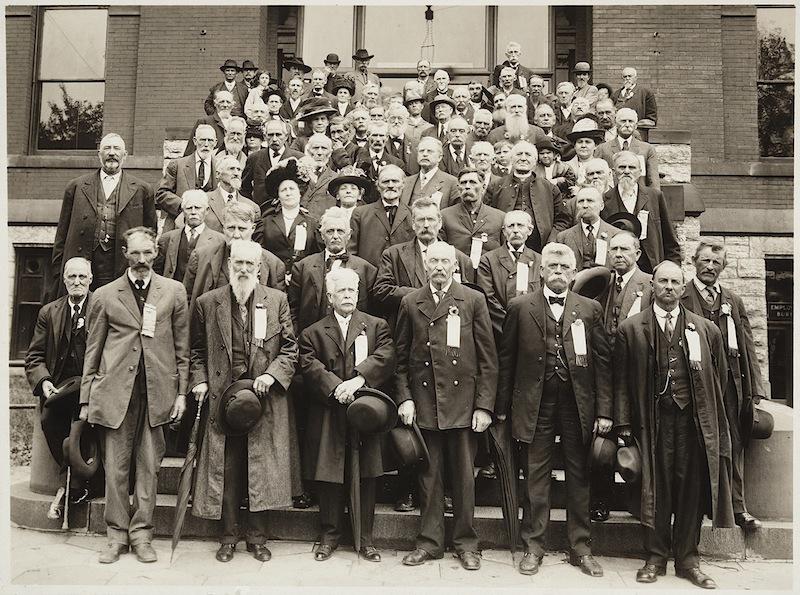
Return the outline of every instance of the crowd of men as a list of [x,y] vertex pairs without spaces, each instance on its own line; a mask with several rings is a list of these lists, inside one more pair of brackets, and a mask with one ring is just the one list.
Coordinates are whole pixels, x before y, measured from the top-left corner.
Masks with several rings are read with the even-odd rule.
[[[604,573],[591,552],[591,521],[606,521],[614,470],[588,464],[596,437],[639,447],[642,467],[630,488],[648,556],[636,581],[655,582],[673,556],[677,574],[704,588],[716,586],[700,569],[697,548],[704,513],[718,526],[759,527],[744,503],[742,409],[764,395],[743,301],[717,281],[726,264],[724,246],[701,242],[692,258],[697,275],[687,283],[681,268],[681,251],[659,180],[657,155],[636,129],[657,124],[656,98],[625,67],[620,89],[591,84],[590,64],[575,64],[575,83],[563,82],[546,95],[544,79],[522,65],[520,44],[511,43],[488,84],[452,85],[448,73],[420,60],[417,79],[393,94],[368,67],[373,56],[361,48],[353,56],[355,70],[341,74],[338,56],[329,53],[322,68],[312,69],[297,57],[284,62],[286,84],[251,63],[227,60],[203,104],[184,157],[169,162],[156,190],[124,171],[125,141],[111,132],[99,144],[100,169],[68,183],[53,247],[51,301],[41,309],[26,362],[29,381],[49,415],[45,430],[55,458],[74,418],[102,428],[108,545],[99,562],[113,563],[131,547],[141,562],[155,561],[152,539],[157,473],[165,453],[181,455],[198,445],[191,514],[220,521],[219,562],[232,560],[241,537],[257,560],[268,561],[266,510],[319,503],[320,532],[313,558],[327,561],[340,544],[346,507],[360,518],[360,556],[372,562],[382,559],[372,540],[377,478],[390,468],[399,469],[397,511],[420,509],[420,531],[406,566],[441,557],[451,544],[465,569],[477,570],[481,562],[474,520],[476,455],[486,457],[488,427],[509,423],[523,474],[520,573],[536,574],[546,548],[555,437],[564,451],[569,562],[593,577]],[[381,391],[424,455],[418,465],[388,465],[384,434],[353,425],[382,419],[380,400],[351,413],[368,388]],[[81,377],[79,391],[50,408],[65,379]],[[445,543],[444,513],[454,514],[452,543]],[[499,471],[493,461],[481,466],[480,475],[494,479]],[[189,440],[194,420],[200,419],[200,439]]]

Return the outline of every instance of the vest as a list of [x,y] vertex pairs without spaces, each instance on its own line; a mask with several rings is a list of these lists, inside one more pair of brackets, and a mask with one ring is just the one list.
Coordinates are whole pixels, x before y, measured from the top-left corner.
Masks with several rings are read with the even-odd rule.
[[613,338],[616,334],[617,328],[619,324],[619,318],[622,312],[622,306],[625,293],[628,288],[627,283],[619,293],[616,288],[616,274],[614,271],[610,285],[610,292],[606,307],[605,324],[606,331],[609,336]]
[[[86,346],[86,323],[82,328],[72,331],[72,320],[71,311],[72,305],[68,300],[65,312],[65,318],[62,335],[59,340],[59,353],[65,354],[58,369],[54,371],[54,377],[64,379],[73,376],[81,376]],[[84,304],[84,309],[81,314],[85,317],[86,313],[86,304]]]
[[569,382],[569,375],[566,363],[566,357],[563,344],[562,322],[564,317],[563,313],[560,321],[556,321],[550,309],[549,304],[545,303],[546,318],[545,341],[546,352],[545,363],[545,380],[550,380],[555,374],[561,380],[565,382]]
[[720,327],[720,300],[721,302],[720,294],[716,291],[714,303],[710,305],[704,298],[702,294],[699,295],[699,302],[701,306],[703,316],[707,319],[712,322],[718,327]]
[[658,371],[657,396],[670,396],[680,409],[684,409],[692,401],[690,379],[687,358],[682,345],[684,323],[684,319],[681,314],[675,322],[675,328],[671,342],[667,338],[656,319],[657,367]]
[[251,316],[250,299],[247,304],[248,310],[247,326],[243,325],[240,314],[239,305],[231,291],[231,316],[232,380],[237,380],[247,376],[250,351],[250,336]]
[[184,276],[189,257],[192,251],[193,247],[190,247],[185,231],[181,230],[180,235],[180,239],[177,254],[177,259],[174,272],[172,278],[176,280],[182,281]]
[[97,188],[96,203],[97,213],[93,251],[99,246],[105,251],[113,249],[116,236],[116,220],[119,191],[122,180],[120,177],[120,182],[108,198],[106,198],[101,178],[100,183]]
[[[581,225],[580,233],[582,238],[582,249],[583,257],[582,268],[590,268],[595,266],[596,245],[596,241],[589,242],[586,235],[583,233],[583,229]],[[596,238],[599,232],[598,230],[599,226],[599,221],[593,224],[592,235]]]
[[543,246],[541,237],[533,210],[530,197],[530,191],[533,174],[526,179],[523,181],[519,181],[514,178],[512,183],[515,189],[515,203],[514,210],[521,210],[526,212],[532,217],[533,229],[525,245],[540,254]]

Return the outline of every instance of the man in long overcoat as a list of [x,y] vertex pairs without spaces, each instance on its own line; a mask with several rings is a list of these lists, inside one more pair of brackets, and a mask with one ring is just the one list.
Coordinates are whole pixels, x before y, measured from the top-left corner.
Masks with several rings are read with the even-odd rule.
[[643,525],[646,563],[637,573],[636,582],[652,583],[665,574],[667,560],[672,552],[675,559],[676,574],[703,588],[716,588],[714,581],[700,570],[698,548],[703,513],[711,518],[715,527],[733,527],[731,500],[731,444],[723,397],[727,381],[727,366],[721,334],[714,324],[682,307],[679,302],[686,284],[681,269],[674,263],[665,260],[655,269],[653,279],[654,305],[621,323],[617,332],[614,355],[614,376],[615,422],[621,437],[634,436],[641,453],[641,489],[634,489],[630,510]]
[[[267,530],[264,510],[291,505],[292,494],[299,489],[299,466],[295,458],[298,449],[292,443],[291,421],[287,392],[298,358],[297,346],[285,293],[260,285],[256,274],[262,254],[261,247],[256,242],[237,240],[232,243],[228,269],[231,283],[199,296],[192,315],[190,385],[200,405],[207,398],[208,402],[202,447],[198,458],[192,510],[193,515],[203,518],[222,520],[218,561],[231,561],[239,537],[239,506],[242,496],[248,496],[248,512],[245,520],[247,548],[260,562],[268,561],[272,556],[266,545]],[[261,418],[245,436],[227,436],[220,409],[221,397],[232,383],[241,379],[253,379],[253,390],[262,402]]]

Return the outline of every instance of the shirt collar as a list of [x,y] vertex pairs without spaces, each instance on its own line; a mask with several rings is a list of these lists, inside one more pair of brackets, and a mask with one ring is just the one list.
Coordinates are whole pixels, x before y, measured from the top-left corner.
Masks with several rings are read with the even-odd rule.
[[[506,242],[506,246],[510,254],[514,255],[519,253],[518,251],[514,249],[512,245],[508,242]],[[520,250],[524,252],[524,247],[525,249],[524,243],[523,246],[521,246]]]
[[425,180],[425,181],[429,180],[435,175],[438,170],[438,165],[432,168],[429,172],[425,173],[421,170],[420,171],[420,178]]
[[87,296],[85,294],[84,296],[81,300],[81,301],[76,304],[74,304],[68,299],[68,304],[70,308],[71,317],[72,316],[74,315],[74,306],[77,305],[79,306],[79,311],[81,312],[83,311]]
[[344,249],[340,252],[334,255],[334,254],[330,252],[327,248],[325,248],[324,252],[324,256],[326,263],[328,258],[335,256],[339,256],[346,253],[346,249]]
[[[625,287],[632,277],[638,268],[635,264],[634,267],[630,270],[622,275],[622,286]],[[615,276],[619,274],[615,272]]]
[[370,149],[369,148],[370,158],[372,160],[379,160],[383,158],[383,151],[379,154],[372,151],[374,150]]
[[200,152],[195,151],[195,165],[196,165],[201,161],[205,161],[207,164],[211,160],[210,156],[204,160],[205,159],[202,159],[199,153]]
[[352,314],[349,316],[345,318],[340,315],[334,310],[333,312],[336,319],[339,325],[347,327],[349,324],[352,318]]
[[694,277],[693,282],[697,289],[701,293],[712,286],[716,293],[721,293],[720,285],[718,281],[713,285],[709,286],[705,284],[696,277]]
[[630,145],[632,144],[633,136],[627,137],[629,138],[624,139],[618,134],[616,133],[616,129],[614,129],[615,131],[616,138],[618,142],[620,149],[624,148],[623,147],[623,144],[626,140],[629,144],[629,151],[630,149]]
[[[143,279],[144,285],[144,289],[147,289],[152,278],[152,271],[150,271],[145,279]],[[130,268],[127,269],[127,274],[130,281],[134,285],[137,280],[132,274]]]
[[[201,224],[194,228],[192,229],[196,230],[197,236],[198,236],[204,232],[205,228],[205,223],[201,221]],[[191,228],[187,225],[185,226],[184,227],[184,232],[187,238],[188,240],[189,238],[189,233],[192,228]]]
[[424,255],[427,250],[428,246],[423,245],[421,241],[418,239],[416,240],[421,256],[423,253]]
[[[440,291],[445,295],[446,295],[450,288],[453,282],[452,276],[451,278]],[[429,283],[430,290],[433,296],[434,295],[435,295],[437,290],[435,289],[433,285]]]
[[297,208],[290,211],[285,209],[281,208],[281,214],[284,219],[288,219],[292,220],[296,219],[299,215],[300,211],[300,207],[299,204]]
[[567,298],[568,290],[561,293],[556,293],[550,289],[547,285],[543,284],[543,293],[545,297],[554,297]]
[[[667,311],[663,309],[654,302],[653,307],[654,312],[657,318],[662,319],[666,318]],[[680,311],[680,306],[678,305],[669,313],[672,314],[672,319],[676,321]]]
[[111,178],[116,184],[120,179],[122,174],[122,170],[121,169],[115,174],[109,174],[105,173],[101,168],[100,173],[101,180],[106,180],[107,178]]
[[[599,219],[592,224],[593,232],[596,236],[599,235],[600,220]],[[581,219],[580,223],[582,230],[584,236],[588,235],[587,227],[588,229],[588,224]]]

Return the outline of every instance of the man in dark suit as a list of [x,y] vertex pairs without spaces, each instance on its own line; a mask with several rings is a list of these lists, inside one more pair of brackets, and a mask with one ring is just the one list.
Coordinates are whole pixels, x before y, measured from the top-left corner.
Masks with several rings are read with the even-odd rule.
[[485,292],[496,342],[499,346],[509,302],[515,297],[538,290],[541,278],[539,270],[541,255],[526,246],[525,243],[533,229],[530,214],[523,211],[510,211],[504,215],[503,226],[504,245],[482,255],[477,273],[477,283]]
[[470,120],[472,130],[467,136],[467,144],[471,146],[476,142],[480,141],[484,141],[488,142],[489,135],[494,125],[492,114],[490,110],[481,108],[475,111],[472,120]]
[[288,136],[287,126],[282,122],[277,120],[270,120],[265,125],[265,134],[268,145],[260,150],[249,155],[242,174],[242,184],[241,191],[243,195],[251,199],[259,206],[265,203],[267,199],[264,185],[267,172],[282,161],[293,157],[297,159],[303,158],[303,153],[285,147]]
[[528,79],[527,111],[527,115],[529,122],[534,123],[535,116],[535,112],[539,105],[548,104],[544,90],[544,79],[537,75],[533,75]]
[[[402,170],[405,164],[403,160],[391,154],[386,148],[388,133],[388,125],[384,122],[370,122],[368,129],[368,141],[367,146],[358,150],[355,154],[353,161],[354,165],[365,172],[370,180],[376,182],[381,169],[390,164],[398,167]],[[367,202],[372,202],[378,197],[367,197]]]
[[[303,81],[299,78],[292,78],[287,84],[288,94],[279,111],[279,116],[286,121],[294,121],[300,110],[300,106],[303,101]],[[296,135],[297,131],[295,123],[294,125]]]
[[[325,279],[327,298],[333,310],[323,319],[303,331],[300,337],[301,360],[300,365],[306,387],[309,410],[309,426],[306,435],[307,463],[304,467],[305,477],[316,482],[320,508],[320,537],[314,560],[327,561],[338,546],[343,527],[346,492],[345,485],[357,480],[360,486],[361,557],[372,562],[381,562],[381,556],[373,541],[374,512],[376,495],[376,478],[383,474],[380,437],[376,435],[360,435],[360,445],[353,444],[347,420],[347,407],[355,398],[355,392],[365,386],[380,389],[393,378],[396,360],[393,341],[387,322],[357,310],[359,276],[354,270],[340,267],[327,273]],[[351,450],[358,447],[360,478],[349,477]]]
[[529,81],[533,74],[531,70],[520,63],[520,59],[522,54],[521,46],[518,42],[510,41],[507,45],[505,54],[507,59],[494,67],[491,82],[496,87],[500,87],[500,75],[503,69],[507,67],[514,69],[516,75],[512,86],[516,89],[526,89]]
[[714,323],[720,330],[727,357],[728,371],[727,389],[724,393],[725,407],[730,432],[732,451],[732,503],[735,523],[747,531],[761,528],[761,522],[747,511],[744,496],[744,450],[747,445],[742,434],[741,414],[744,409],[752,406],[766,396],[762,381],[750,323],[745,306],[741,298],[727,287],[720,285],[719,277],[727,264],[726,249],[720,244],[700,241],[693,256],[696,275],[692,282],[687,283],[681,302],[686,309],[704,317]]
[[156,205],[166,213],[162,233],[175,228],[175,219],[180,213],[181,197],[186,190],[195,189],[201,189],[207,192],[213,190],[216,186],[215,164],[212,157],[217,139],[216,132],[212,126],[204,124],[198,126],[195,132],[194,141],[197,147],[196,151],[190,155],[170,161],[167,166],[156,191],[155,198]]
[[681,260],[681,251],[663,193],[652,188],[642,186],[638,182],[641,172],[638,156],[629,151],[621,151],[614,156],[614,167],[618,184],[604,195],[605,205],[601,214],[602,219],[607,220],[614,214],[624,212],[630,213],[637,217],[642,224],[641,240],[643,249],[638,265],[643,271],[651,273],[655,265],[665,259],[679,264]]
[[728,379],[727,363],[721,333],[712,322],[681,307],[680,299],[685,287],[684,275],[679,265],[665,260],[657,266],[653,274],[654,305],[620,324],[615,342],[614,371],[615,422],[620,436],[628,440],[634,436],[640,449],[642,465],[639,493],[631,501],[631,510],[643,527],[646,562],[636,573],[637,582],[652,583],[665,574],[668,557],[674,555],[676,575],[704,588],[716,588],[715,582],[700,570],[698,547],[703,514],[710,516],[714,527],[733,527],[730,484],[731,444],[723,397]]
[[210,88],[208,96],[204,101],[204,109],[206,114],[210,116],[215,113],[215,103],[216,93],[221,90],[230,91],[233,101],[232,111],[233,115],[242,116],[245,103],[249,92],[249,88],[244,82],[236,81],[236,76],[241,70],[235,60],[228,59],[220,68],[224,75],[224,80],[216,84]]
[[576,195],[576,213],[575,218],[577,222],[574,226],[558,233],[556,237],[556,241],[567,245],[572,249],[576,257],[576,272],[588,268],[599,266],[608,266],[610,261],[609,246],[609,240],[620,231],[617,228],[600,219],[600,213],[603,208],[603,197],[599,190],[593,186],[587,186],[579,189]]
[[380,262],[381,255],[387,247],[408,241],[414,237],[410,222],[411,214],[407,206],[400,201],[405,177],[401,168],[391,164],[382,168],[379,172],[377,186],[381,199],[369,204],[357,207],[351,215],[350,224],[352,232],[348,245],[348,252],[357,255],[377,267]]
[[70,180],[65,190],[52,251],[51,281],[48,293],[48,302],[64,294],[63,275],[63,264],[71,258],[79,256],[91,261],[93,272],[92,289],[105,285],[120,275],[125,269],[121,238],[128,229],[140,226],[156,229],[157,221],[152,189],[150,185],[123,171],[123,164],[127,155],[124,141],[118,134],[110,133],[101,139],[98,151],[100,166],[99,171]]
[[537,153],[535,148],[530,142],[520,141],[511,150],[511,165],[512,173],[504,177],[497,186],[488,190],[485,200],[486,203],[502,211],[522,210],[532,215],[534,229],[526,245],[538,253],[546,243],[554,238],[558,232],[568,228],[572,223],[564,201],[558,189],[545,179],[536,175],[533,169],[537,162]]
[[540,139],[537,143],[550,141],[556,148],[561,155],[561,162],[572,159],[575,154],[574,148],[570,142],[564,138],[557,136],[553,130],[556,123],[556,118],[554,109],[552,105],[548,103],[542,103],[535,109],[533,123],[543,130],[546,139]]
[[469,166],[468,152],[470,147],[466,146],[466,140],[469,129],[467,121],[462,116],[455,116],[448,121],[446,126],[447,134],[447,140],[443,146],[443,155],[440,164],[440,168],[445,172],[457,178],[459,172],[465,167]]
[[[100,563],[114,563],[131,546],[140,562],[156,562],[157,556],[151,544],[158,472],[165,450],[163,425],[180,420],[185,410],[189,365],[188,321],[186,293],[181,283],[155,274],[151,268],[157,254],[156,233],[149,228],[139,227],[128,230],[123,237],[123,251],[130,265],[124,275],[95,292],[88,315],[89,325],[80,396],[80,419],[104,427],[103,461],[106,474],[106,496],[105,521],[107,527],[108,545],[99,558]],[[133,516],[130,511],[129,486],[131,467],[135,456],[135,467]]]
[[311,82],[309,88],[302,96],[303,100],[307,99],[320,98],[328,100],[332,105],[336,105],[337,99],[334,95],[326,91],[325,88],[328,78],[328,73],[321,69],[316,69],[311,74]]
[[405,106],[393,104],[387,109],[386,116],[388,127],[388,136],[386,144],[386,151],[394,157],[402,161],[402,168],[407,175],[412,175],[418,173],[420,169],[417,159],[417,149],[418,141],[406,132],[409,114]]
[[425,263],[428,282],[402,299],[398,315],[396,342],[398,358],[396,399],[399,405],[398,412],[403,424],[409,425],[416,420],[429,451],[429,465],[420,472],[421,529],[416,540],[416,549],[402,558],[405,565],[419,565],[428,560],[441,558],[444,553],[444,474],[452,476],[454,513],[453,544],[463,567],[468,570],[479,570],[478,538],[474,526],[474,462],[477,445],[477,434],[485,431],[490,424],[497,390],[497,359],[488,310],[483,295],[452,280],[456,264],[456,249],[443,242],[435,242],[427,248]]
[[226,131],[233,117],[238,117],[231,111],[234,104],[233,95],[226,91],[222,90],[216,92],[214,101],[215,113],[197,119],[189,136],[189,141],[185,148],[184,157],[196,151],[196,146],[193,140],[198,126],[203,125],[207,125],[211,126],[215,129],[216,137],[216,143],[214,149],[215,153],[224,148],[224,139]]
[[456,178],[440,169],[443,152],[442,143],[435,138],[423,137],[417,147],[417,162],[420,168],[419,173],[408,176],[405,180],[402,196],[400,202],[407,206],[411,206],[417,200],[423,197],[429,197],[437,203],[440,209],[445,208],[458,201],[458,188]]
[[[208,201],[208,208],[205,215],[205,222],[208,227],[218,232],[222,231],[225,208],[234,201],[251,208],[257,221],[261,217],[261,209],[259,205],[244,196],[240,193],[242,182],[242,166],[237,158],[227,155],[213,159],[216,183],[216,187],[207,193]],[[176,226],[182,224],[180,214],[176,219]]]
[[534,574],[538,572],[545,549],[545,537],[550,515],[550,492],[555,433],[561,434],[567,485],[567,533],[570,549],[569,562],[591,577],[603,576],[602,568],[591,555],[589,510],[590,488],[587,461],[592,431],[604,436],[613,425],[613,401],[611,385],[610,352],[603,326],[602,311],[599,303],[567,290],[575,272],[575,257],[571,249],[563,244],[551,243],[543,248],[541,262],[542,290],[511,300],[503,330],[500,356],[497,413],[500,420],[509,414],[513,437],[524,444],[525,489],[521,535],[526,552],[518,567],[521,574]]
[[468,88],[463,85],[454,88],[452,98],[455,103],[455,110],[453,116],[463,117],[466,122],[472,122],[475,113],[475,109],[470,102],[470,94]]
[[614,156],[621,151],[631,151],[639,157],[643,184],[660,191],[659,164],[658,158],[655,148],[650,144],[636,138],[634,134],[637,129],[638,118],[636,112],[629,108],[621,108],[616,113],[616,138],[599,145],[595,151],[595,157],[603,158],[609,165],[613,166]]
[[633,109],[637,114],[640,119],[650,120],[653,126],[657,123],[657,106],[655,97],[651,90],[642,86],[637,84],[638,75],[636,69],[627,67],[622,70],[623,87],[613,93],[611,97],[617,108],[627,107]]

